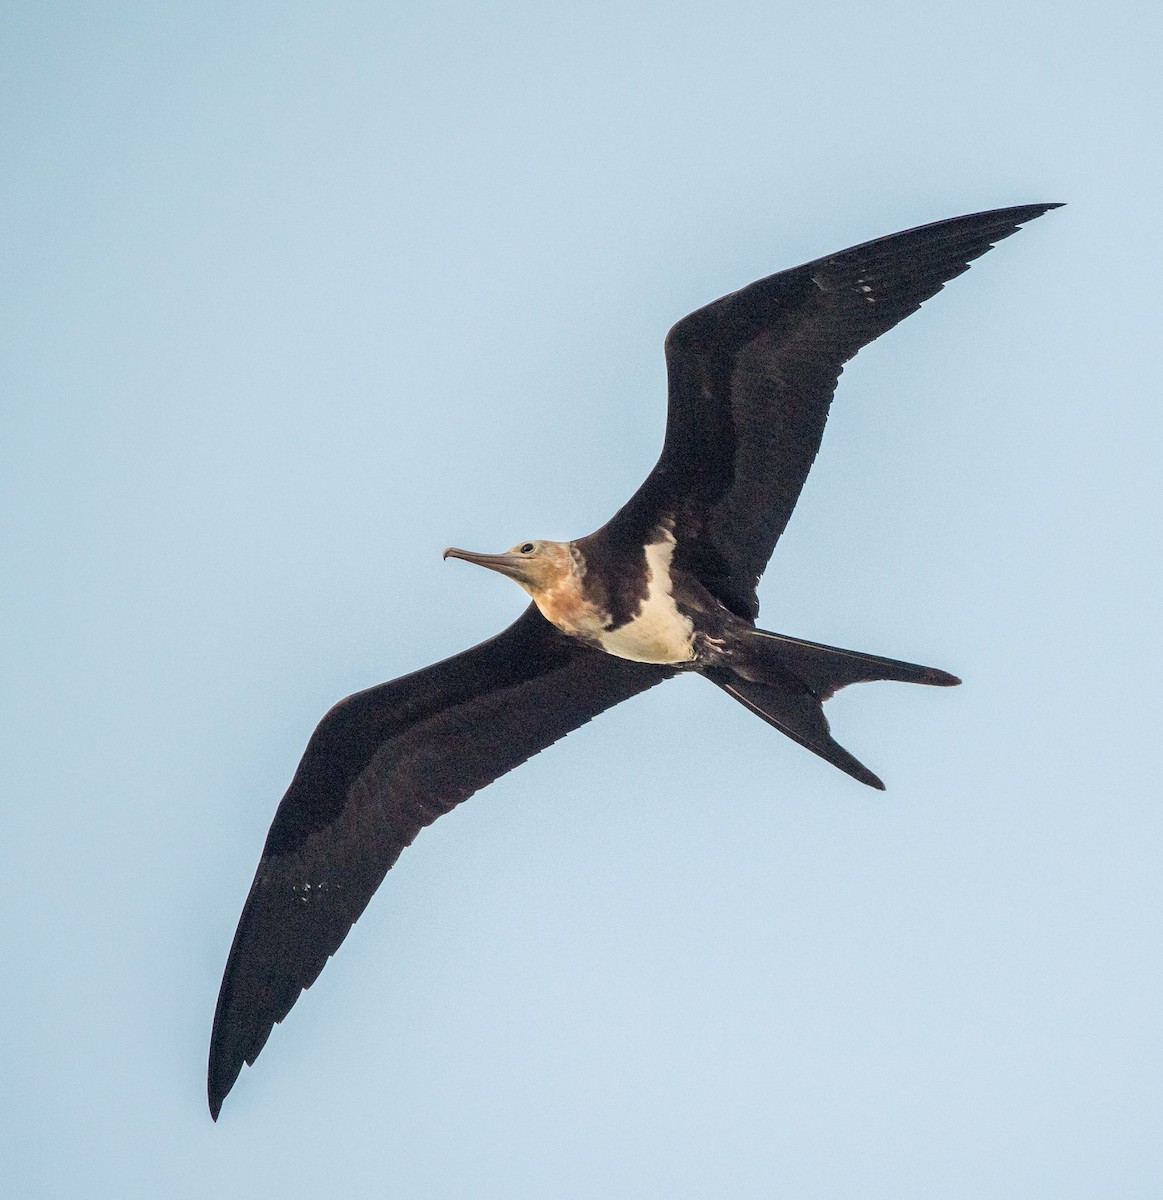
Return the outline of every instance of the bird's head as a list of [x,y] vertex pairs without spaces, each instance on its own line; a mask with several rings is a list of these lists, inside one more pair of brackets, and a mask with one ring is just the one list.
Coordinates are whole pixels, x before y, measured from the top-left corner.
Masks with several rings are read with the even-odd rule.
[[443,558],[457,558],[494,570],[515,580],[535,599],[542,598],[572,577],[575,569],[570,543],[544,540],[523,541],[502,554],[483,554],[450,547],[443,552]]

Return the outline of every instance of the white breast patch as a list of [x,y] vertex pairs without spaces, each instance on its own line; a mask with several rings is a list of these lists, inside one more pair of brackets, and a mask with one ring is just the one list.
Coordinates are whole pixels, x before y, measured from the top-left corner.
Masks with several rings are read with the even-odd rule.
[[673,598],[670,565],[675,547],[675,539],[671,533],[664,531],[663,540],[645,546],[645,552],[648,570],[648,590],[637,615],[628,623],[614,630],[602,630],[596,635],[601,647],[609,654],[639,662],[667,663],[688,662],[694,657],[692,644],[693,626],[691,621],[680,613]]

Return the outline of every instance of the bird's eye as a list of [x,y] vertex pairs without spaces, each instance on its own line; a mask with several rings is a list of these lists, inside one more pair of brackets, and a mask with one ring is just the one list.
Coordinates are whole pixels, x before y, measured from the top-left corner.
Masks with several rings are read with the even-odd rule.
[[530,542],[520,545],[520,552],[524,554],[531,553],[534,549],[534,544]]

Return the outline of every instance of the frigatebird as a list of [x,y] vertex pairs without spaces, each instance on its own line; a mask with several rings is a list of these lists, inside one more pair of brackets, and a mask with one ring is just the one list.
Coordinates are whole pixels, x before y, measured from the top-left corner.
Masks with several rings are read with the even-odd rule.
[[480,789],[603,711],[683,671],[700,673],[775,728],[866,785],[883,789],[882,781],[833,740],[821,706],[836,690],[852,683],[884,679],[948,687],[960,681],[944,671],[757,629],[759,579],[788,521],[819,447],[838,375],[858,350],[900,322],[997,242],[1058,204],[1006,208],[940,221],[866,243],[764,278],[683,317],[667,334],[668,416],[661,457],[641,487],[603,528],[574,542],[528,540],[499,555],[449,548],[444,553],[510,576],[533,601],[508,629],[472,649],[339,702],[318,724],[273,821],[229,954],[215,1013],[209,1058],[208,1097],[214,1119],[245,1062],[252,1065],[268,1037],[337,949],[393,863],[423,828]]

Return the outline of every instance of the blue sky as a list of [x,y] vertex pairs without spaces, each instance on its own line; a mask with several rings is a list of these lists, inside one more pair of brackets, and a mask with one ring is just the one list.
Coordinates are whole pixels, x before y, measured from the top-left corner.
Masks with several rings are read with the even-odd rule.
[[[1158,1197],[1163,1183],[1158,1137],[1163,1097],[1163,808],[1158,781],[1160,532],[1160,17],[1157,5],[716,4],[230,4],[6,4],[0,14],[0,561],[4,562],[0,869],[10,901],[0,934],[4,1193],[24,1197],[345,1195],[439,1197]],[[966,681],[950,693],[884,684],[849,689],[828,706],[836,736],[889,784],[875,795],[773,732],[699,679],[679,680],[609,713],[441,820],[406,853],[341,951],[235,1087],[215,1127],[204,1108],[205,1053],[221,969],[270,819],[315,721],[340,696],[445,656],[500,629],[524,604],[510,583],[439,558],[445,544],[497,550],[525,537],[576,537],[601,525],[654,463],[664,423],[664,331],[685,312],[773,270],[918,223],[998,205],[1069,201],[1001,246],[846,370],[820,457],[760,591],[766,627],[948,668]]]

